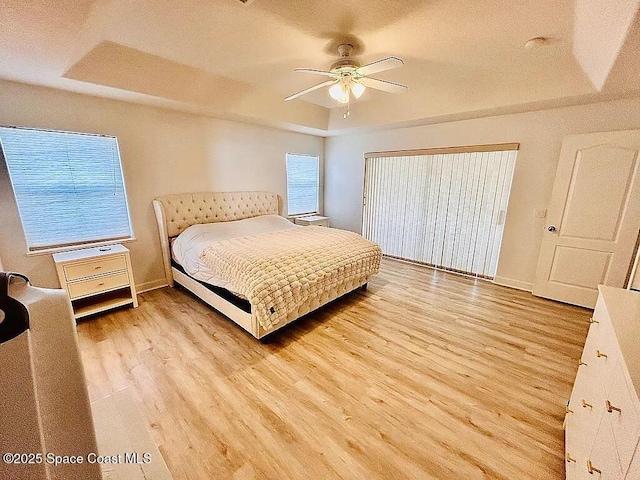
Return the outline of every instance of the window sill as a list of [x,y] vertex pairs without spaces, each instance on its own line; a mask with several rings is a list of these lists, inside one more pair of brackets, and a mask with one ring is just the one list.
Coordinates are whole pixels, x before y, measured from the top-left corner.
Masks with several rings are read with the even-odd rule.
[[52,254],[56,253],[72,251],[102,246],[109,245],[132,242],[133,241],[137,241],[136,237],[98,242],[94,242],[83,244],[74,245],[66,247],[53,248],[34,251],[28,251],[26,254],[27,257],[33,257]]

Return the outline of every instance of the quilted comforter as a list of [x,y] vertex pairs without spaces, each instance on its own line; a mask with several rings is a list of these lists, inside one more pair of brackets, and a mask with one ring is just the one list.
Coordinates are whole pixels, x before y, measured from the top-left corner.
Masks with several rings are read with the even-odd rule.
[[382,253],[378,245],[352,232],[324,227],[309,226],[249,236],[239,237],[213,242],[203,250],[200,256],[201,260],[217,273],[231,288],[249,300],[254,315],[263,329],[269,330],[280,324],[286,323],[338,296],[331,294],[346,292],[367,282],[371,276],[378,272]]

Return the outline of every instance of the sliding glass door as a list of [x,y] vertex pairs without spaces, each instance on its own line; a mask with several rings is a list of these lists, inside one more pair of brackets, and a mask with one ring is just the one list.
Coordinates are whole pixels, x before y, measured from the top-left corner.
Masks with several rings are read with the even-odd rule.
[[501,150],[458,153],[422,154],[415,152],[409,155],[372,154],[366,158],[363,236],[379,244],[386,255],[490,279],[495,275],[517,152],[514,148]]

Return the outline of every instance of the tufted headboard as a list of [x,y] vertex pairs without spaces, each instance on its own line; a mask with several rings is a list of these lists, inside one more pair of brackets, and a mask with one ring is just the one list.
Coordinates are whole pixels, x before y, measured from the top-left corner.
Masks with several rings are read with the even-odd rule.
[[169,247],[169,239],[177,236],[191,225],[239,220],[262,215],[279,214],[279,196],[273,192],[246,191],[244,192],[211,192],[176,194],[163,196],[154,199],[153,204],[159,231],[166,276],[169,284],[173,286],[173,277],[171,269],[171,255]]

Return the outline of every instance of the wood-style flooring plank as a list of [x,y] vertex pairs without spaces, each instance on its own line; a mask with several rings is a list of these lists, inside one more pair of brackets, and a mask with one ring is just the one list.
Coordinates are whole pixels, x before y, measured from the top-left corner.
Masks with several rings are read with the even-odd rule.
[[562,420],[588,327],[591,311],[534,297],[528,293],[385,258],[379,275],[370,282],[368,290],[354,292],[275,333],[268,344],[261,344],[235,324],[183,290],[165,288],[140,295],[140,308],[124,309],[87,319],[77,326],[91,399],[95,400],[123,388],[130,388],[175,479],[417,479],[564,479]]

